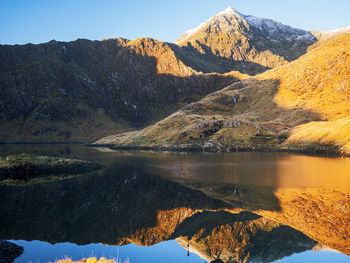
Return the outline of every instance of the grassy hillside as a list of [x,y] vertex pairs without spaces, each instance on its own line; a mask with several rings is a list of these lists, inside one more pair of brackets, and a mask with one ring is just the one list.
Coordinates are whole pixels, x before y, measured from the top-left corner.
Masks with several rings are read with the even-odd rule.
[[308,144],[312,143],[321,144],[332,144],[345,147],[345,151],[350,152],[350,50],[350,33],[324,43],[298,60],[278,69],[267,72],[259,76],[259,79],[278,79],[280,83],[277,94],[274,99],[278,106],[285,109],[295,109],[299,108],[313,112],[319,116],[320,121],[313,121],[295,128],[292,132],[292,136],[288,139],[287,143],[297,143]]
[[173,112],[183,105],[213,91],[220,89],[231,83],[240,79],[243,75],[239,73],[217,74],[203,74],[188,66],[176,55],[171,44],[160,42],[148,37],[131,41],[124,39],[111,39],[100,41],[79,40],[71,42],[59,42],[53,41],[38,45],[0,45],[0,140],[8,141],[79,140],[93,140],[108,135],[112,131],[124,131],[137,128],[153,122]]
[[232,149],[236,147],[246,147],[252,149],[256,147],[269,148],[284,148],[288,145],[295,145],[301,147],[314,147],[324,146],[350,153],[349,147],[350,77],[350,33],[325,43],[314,49],[299,59],[291,63],[266,72],[254,78],[247,79],[233,84],[219,91],[210,94],[198,101],[187,105],[180,110],[163,120],[140,131],[131,132],[107,137],[97,142],[121,145],[153,146],[162,145],[181,145],[186,148],[195,146],[215,150]]

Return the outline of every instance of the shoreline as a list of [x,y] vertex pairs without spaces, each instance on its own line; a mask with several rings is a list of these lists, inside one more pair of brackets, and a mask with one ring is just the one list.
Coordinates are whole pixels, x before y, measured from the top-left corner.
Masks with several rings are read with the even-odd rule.
[[67,158],[61,157],[52,157],[41,155],[23,153],[21,154],[9,155],[5,157],[0,157],[0,179],[22,179],[26,180],[31,179],[35,177],[55,175],[67,175],[78,174],[82,173],[89,172],[101,169],[103,166],[97,163],[76,159]]
[[340,148],[336,146],[308,145],[301,146],[293,145],[269,145],[269,146],[260,144],[252,145],[238,145],[232,146],[217,144],[184,144],[162,145],[148,145],[126,144],[93,143],[80,141],[72,142],[58,141],[38,142],[34,141],[14,142],[10,142],[0,141],[0,145],[65,145],[82,145],[93,148],[102,147],[115,150],[134,151],[143,150],[147,151],[170,152],[280,152],[304,154],[317,156],[338,157],[350,157],[350,153],[345,152]]
[[157,145],[133,145],[111,144],[102,144],[93,143],[89,144],[85,144],[85,146],[90,147],[100,147],[109,148],[115,150],[144,150],[148,151],[171,152],[280,152],[295,153],[311,155],[334,157],[350,157],[350,153],[347,153],[343,151],[336,146],[300,146],[284,145],[279,147],[277,146],[255,145],[245,146],[239,145],[233,146],[213,145],[209,147],[205,145],[199,144],[193,144]]
[[89,142],[77,141],[72,141],[74,142],[69,141],[65,142],[66,141],[49,141],[45,142],[41,141],[25,141],[21,142],[21,141],[8,142],[4,141],[0,141],[0,145],[15,144],[19,145],[32,144],[90,144]]

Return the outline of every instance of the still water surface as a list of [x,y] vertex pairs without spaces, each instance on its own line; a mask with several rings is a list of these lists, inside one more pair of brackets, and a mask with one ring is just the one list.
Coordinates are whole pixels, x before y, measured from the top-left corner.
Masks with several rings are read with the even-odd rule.
[[350,194],[350,159],[318,157],[281,153],[191,153],[184,154],[149,152],[115,152],[103,149],[88,148],[81,145],[3,145],[0,149],[1,156],[24,152],[89,160],[101,163],[105,167],[97,172],[62,178],[37,178],[24,183],[3,182],[0,186],[0,225],[0,239],[10,240],[24,247],[25,251],[15,262],[46,262],[69,257],[75,260],[91,256],[115,258],[132,262],[209,262],[219,257],[225,262],[241,261],[268,262],[278,260],[285,262],[350,262]]

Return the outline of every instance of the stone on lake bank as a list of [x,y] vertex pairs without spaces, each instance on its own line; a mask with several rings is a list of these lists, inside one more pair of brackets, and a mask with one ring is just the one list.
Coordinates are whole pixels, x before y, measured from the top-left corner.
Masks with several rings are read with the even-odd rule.
[[0,179],[8,178],[15,179],[29,179],[45,175],[65,175],[78,174],[86,172],[90,172],[102,168],[101,164],[75,159],[71,159],[60,157],[54,157],[35,155],[36,154],[21,153],[23,154],[11,155],[7,156],[4,158],[0,158]]
[[4,240],[0,240],[0,262],[3,263],[11,263],[13,262],[15,258],[19,257],[23,252],[23,248],[22,247],[10,242]]

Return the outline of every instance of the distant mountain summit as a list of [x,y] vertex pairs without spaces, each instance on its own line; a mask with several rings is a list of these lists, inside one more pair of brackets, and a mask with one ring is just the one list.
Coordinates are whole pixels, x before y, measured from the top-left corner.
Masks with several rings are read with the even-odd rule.
[[179,37],[175,43],[181,46],[193,47],[203,54],[213,54],[216,56],[239,61],[244,61],[253,62],[262,66],[270,68],[276,67],[296,59],[307,52],[307,48],[318,40],[309,32],[304,30],[293,28],[287,25],[268,19],[242,14],[231,7],[228,8],[214,16],[204,23],[193,29],[189,30]]
[[330,40],[336,37],[346,34],[350,33],[350,26],[349,26],[338,29],[322,31],[316,30],[310,32],[320,41],[325,41]]

